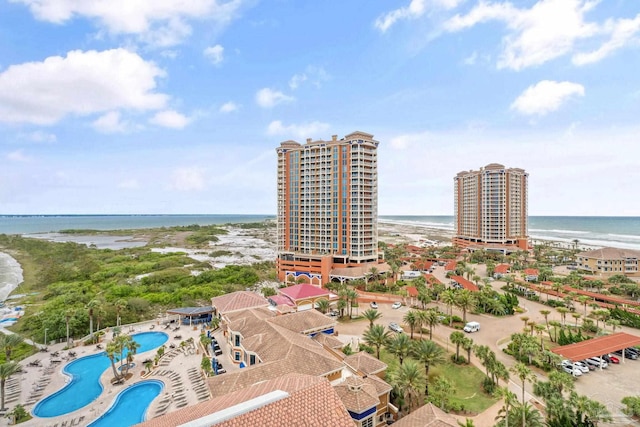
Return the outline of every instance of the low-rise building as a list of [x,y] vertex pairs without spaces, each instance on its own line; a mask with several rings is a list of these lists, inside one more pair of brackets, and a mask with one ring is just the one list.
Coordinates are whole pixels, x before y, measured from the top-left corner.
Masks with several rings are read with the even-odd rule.
[[618,274],[634,277],[640,276],[639,263],[640,255],[640,251],[635,250],[606,247],[604,248],[581,252],[576,255],[576,265],[577,269],[604,276],[610,276]]

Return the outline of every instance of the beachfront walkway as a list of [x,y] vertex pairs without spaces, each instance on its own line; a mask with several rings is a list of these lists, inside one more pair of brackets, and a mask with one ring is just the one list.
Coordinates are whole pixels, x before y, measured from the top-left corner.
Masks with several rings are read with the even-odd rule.
[[[208,399],[210,395],[200,368],[203,350],[200,342],[201,328],[182,325],[176,331],[173,325],[166,329],[155,320],[133,326],[125,325],[121,327],[122,333],[163,332],[170,336],[165,344],[165,354],[151,373],[147,374],[143,364],[144,359],[153,359],[158,349],[136,354],[134,360],[135,366],[129,371],[132,375],[124,384],[112,385],[113,372],[109,366],[99,379],[104,390],[94,401],[80,409],[64,415],[48,418],[35,417],[31,420],[21,424],[26,427],[35,426],[56,426],[60,427],[85,426],[104,414],[109,408],[118,394],[129,386],[144,379],[152,379],[162,381],[165,385],[159,396],[152,402],[146,414],[149,419],[167,412]],[[62,371],[64,366],[73,360],[103,352],[109,339],[101,342],[101,349],[94,345],[73,347],[70,351],[64,350],[65,344],[61,343],[49,346],[47,352],[39,352],[20,362],[23,372],[13,376],[6,382],[6,406],[10,411],[17,403],[22,403],[28,411],[32,411],[36,404],[43,399],[61,389],[71,380]],[[8,418],[0,418],[0,426],[8,425]],[[193,337],[192,344],[186,341]]]

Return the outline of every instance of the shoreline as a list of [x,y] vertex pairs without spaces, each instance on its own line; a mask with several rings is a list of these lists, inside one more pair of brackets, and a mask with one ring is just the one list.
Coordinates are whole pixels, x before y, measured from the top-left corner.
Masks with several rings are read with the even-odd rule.
[[24,280],[23,269],[20,263],[8,253],[0,251],[0,301],[5,302],[11,294]]

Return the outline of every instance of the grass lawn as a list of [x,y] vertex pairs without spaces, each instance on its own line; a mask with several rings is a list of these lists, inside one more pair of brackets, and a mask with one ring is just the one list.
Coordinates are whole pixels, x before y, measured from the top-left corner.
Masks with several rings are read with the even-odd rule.
[[[483,392],[482,383],[485,377],[484,373],[477,368],[471,365],[457,365],[451,362],[447,353],[445,364],[433,366],[429,370],[431,382],[439,375],[443,375],[453,383],[455,390],[454,399],[463,404],[465,411],[468,415],[474,415],[482,412],[497,402],[497,399]],[[385,362],[388,366],[387,373],[395,371],[399,365],[398,358],[388,353],[385,349],[381,349],[381,360]],[[410,357],[405,360],[415,360]],[[419,366],[423,368],[422,364],[417,362]]]

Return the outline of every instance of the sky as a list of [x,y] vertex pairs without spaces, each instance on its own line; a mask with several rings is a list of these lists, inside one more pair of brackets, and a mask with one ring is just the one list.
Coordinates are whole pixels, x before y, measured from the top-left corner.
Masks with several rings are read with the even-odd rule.
[[283,140],[326,140],[358,130],[370,133],[379,141],[379,215],[453,215],[453,176],[494,162],[529,172],[529,215],[640,216],[640,0],[322,0],[0,0],[0,214],[276,214],[276,149]]

